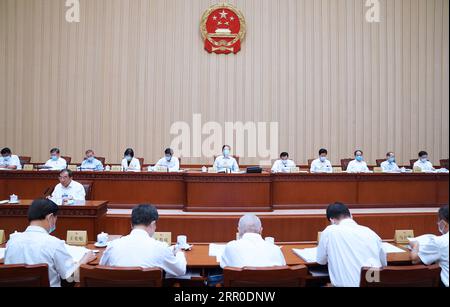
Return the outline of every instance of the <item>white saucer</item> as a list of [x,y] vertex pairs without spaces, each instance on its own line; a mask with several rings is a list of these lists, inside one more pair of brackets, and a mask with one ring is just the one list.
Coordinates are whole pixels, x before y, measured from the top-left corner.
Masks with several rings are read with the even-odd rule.
[[96,247],[101,248],[107,247],[107,243],[103,245],[102,245],[97,242],[93,245]]
[[19,204],[20,202],[21,201],[18,201],[14,202],[7,202],[10,204]]

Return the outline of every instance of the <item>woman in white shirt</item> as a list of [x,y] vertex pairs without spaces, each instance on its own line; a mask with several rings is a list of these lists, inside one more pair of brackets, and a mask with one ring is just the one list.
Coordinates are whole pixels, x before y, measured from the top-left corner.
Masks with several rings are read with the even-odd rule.
[[139,160],[136,158],[134,158],[134,150],[130,148],[127,148],[124,153],[124,157],[121,163],[121,167],[122,171],[127,171],[140,172],[141,170],[141,166]]
[[363,153],[364,152],[360,150],[356,150],[354,154],[356,160],[352,160],[348,165],[347,170],[348,173],[359,173],[370,172],[366,162],[364,160]]

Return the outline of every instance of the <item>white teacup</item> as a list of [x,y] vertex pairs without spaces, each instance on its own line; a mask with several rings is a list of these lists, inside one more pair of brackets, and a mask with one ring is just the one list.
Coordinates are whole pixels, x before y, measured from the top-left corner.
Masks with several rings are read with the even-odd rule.
[[103,232],[97,235],[97,243],[100,245],[106,245],[109,237],[110,236],[106,233]]
[[177,245],[178,245],[182,248],[187,247],[188,243],[187,245],[187,236],[183,235],[179,235],[178,237],[177,235]]
[[271,244],[275,244],[275,239],[272,237],[266,237],[265,240],[266,242]]
[[10,203],[17,203],[18,201],[18,196],[14,194],[12,195],[10,195]]

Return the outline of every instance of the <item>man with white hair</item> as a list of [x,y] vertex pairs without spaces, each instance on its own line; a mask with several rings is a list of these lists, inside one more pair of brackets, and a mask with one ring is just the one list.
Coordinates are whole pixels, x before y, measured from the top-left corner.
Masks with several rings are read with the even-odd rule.
[[238,240],[232,241],[227,244],[221,258],[220,265],[222,268],[229,267],[243,268],[244,267],[262,267],[285,266],[286,262],[280,248],[272,243],[266,241],[261,237],[262,227],[260,219],[256,216],[252,214],[246,214],[239,220],[238,230],[240,239]]

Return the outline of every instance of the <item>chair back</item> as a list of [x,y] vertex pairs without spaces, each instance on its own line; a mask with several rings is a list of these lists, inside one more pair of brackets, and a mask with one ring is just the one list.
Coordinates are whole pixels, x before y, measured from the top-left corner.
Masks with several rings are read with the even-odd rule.
[[94,157],[101,162],[104,167],[106,163],[106,158],[104,157]]
[[83,287],[162,287],[163,275],[161,268],[150,268],[112,267],[100,266],[80,265],[80,286]]
[[417,160],[418,159],[411,159],[410,162],[410,166],[412,170],[414,167],[414,165]]
[[349,163],[354,159],[349,158],[347,159],[341,159],[341,166],[343,171],[346,171]]
[[72,158],[68,156],[61,156],[62,159],[63,157],[64,161],[65,159],[68,165],[69,163],[70,165],[71,161]]
[[449,159],[444,159],[440,160],[440,167],[442,168],[449,169]]
[[84,180],[78,182],[83,185],[85,192],[85,199],[88,200],[92,200],[92,190],[93,182],[91,181],[82,181]]
[[0,265],[0,287],[50,287],[48,269],[48,264],[40,264],[36,265]]
[[385,161],[387,160],[385,159],[376,159],[376,165],[377,167],[381,167],[381,164]]
[[308,167],[311,168],[312,162],[316,159],[308,159]]
[[363,287],[439,287],[440,281],[440,274],[441,270],[439,265],[428,266],[422,265],[415,265],[411,266],[389,266],[381,269],[367,268],[362,268],[361,273],[361,279],[360,286]]

